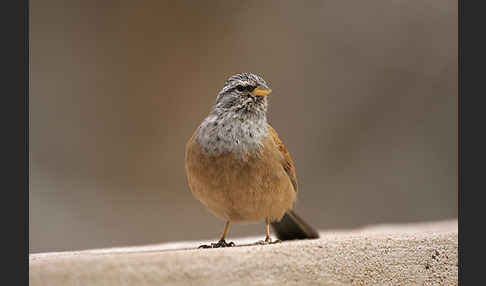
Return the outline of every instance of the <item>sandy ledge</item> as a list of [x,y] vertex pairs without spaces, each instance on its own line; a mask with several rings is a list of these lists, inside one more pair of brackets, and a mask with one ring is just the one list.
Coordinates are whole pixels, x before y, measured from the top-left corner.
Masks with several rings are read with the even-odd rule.
[[[200,245],[209,242],[183,242],[144,246],[33,254],[29,255],[29,275],[30,285],[135,285],[139,286],[144,285],[458,285],[458,245],[457,220],[439,222],[399,225],[378,225],[350,231],[321,231],[321,239],[294,241],[262,246],[245,246],[221,249],[195,249]],[[247,244],[262,239],[261,237],[230,239],[238,244]]]

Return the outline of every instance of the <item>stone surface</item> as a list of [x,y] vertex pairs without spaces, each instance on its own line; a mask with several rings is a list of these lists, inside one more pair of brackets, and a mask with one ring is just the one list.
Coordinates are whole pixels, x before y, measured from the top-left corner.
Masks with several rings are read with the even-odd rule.
[[272,245],[247,245],[263,238],[259,237],[232,239],[239,247],[220,249],[196,249],[201,244],[206,244],[210,242],[185,242],[144,246],[66,252],[31,254],[29,258],[29,275],[30,285],[191,285],[458,285],[458,245],[457,220],[450,221],[401,225],[379,225],[351,231],[321,231],[321,239],[285,242]]

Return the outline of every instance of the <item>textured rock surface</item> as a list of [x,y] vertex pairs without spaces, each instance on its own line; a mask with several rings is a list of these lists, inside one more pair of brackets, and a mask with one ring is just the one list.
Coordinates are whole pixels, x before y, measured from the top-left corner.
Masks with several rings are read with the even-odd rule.
[[[380,225],[352,231],[331,231],[321,232],[321,238],[316,240],[295,241],[263,246],[245,246],[222,249],[195,249],[198,245],[209,242],[189,242],[133,247],[51,253],[30,254],[30,285],[230,285],[458,285],[458,247],[457,220],[441,222],[400,225]],[[248,244],[262,238],[233,239],[236,244]]]

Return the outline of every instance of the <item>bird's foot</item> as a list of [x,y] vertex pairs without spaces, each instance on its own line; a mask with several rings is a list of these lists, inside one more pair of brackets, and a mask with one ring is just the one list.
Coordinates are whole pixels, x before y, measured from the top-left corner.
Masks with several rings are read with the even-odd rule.
[[211,245],[202,245],[198,247],[201,248],[213,248],[228,247],[232,247],[236,245],[232,242],[227,243],[225,240],[221,240],[216,243],[211,243]]
[[265,240],[259,241],[258,240],[257,244],[262,245],[266,245],[279,243],[282,241],[278,239],[277,240],[273,240],[269,237],[268,236]]

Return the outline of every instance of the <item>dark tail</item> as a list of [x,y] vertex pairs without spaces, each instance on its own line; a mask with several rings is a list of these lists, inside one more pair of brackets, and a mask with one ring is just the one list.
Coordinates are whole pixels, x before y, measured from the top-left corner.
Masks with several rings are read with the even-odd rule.
[[276,233],[277,237],[282,241],[286,240],[305,239],[312,239],[319,238],[319,235],[317,231],[309,225],[293,211],[289,209],[280,222],[272,222],[271,225]]

